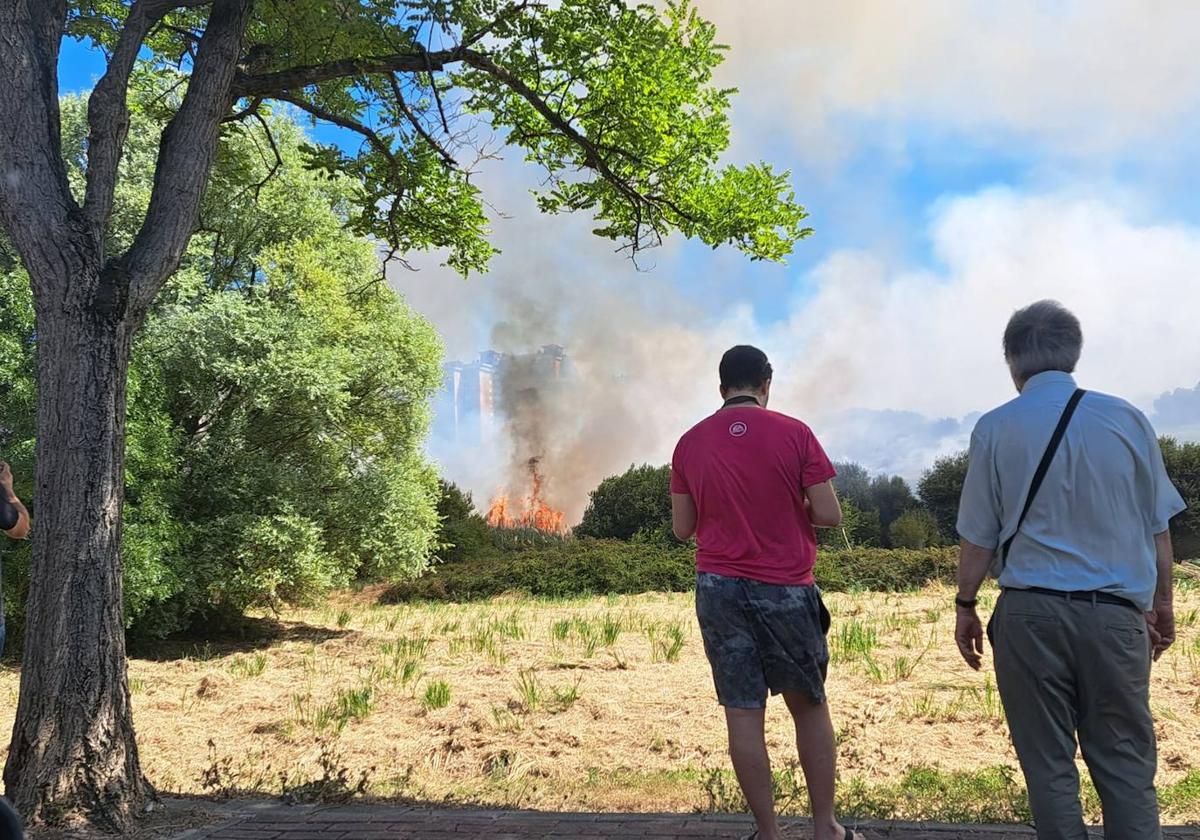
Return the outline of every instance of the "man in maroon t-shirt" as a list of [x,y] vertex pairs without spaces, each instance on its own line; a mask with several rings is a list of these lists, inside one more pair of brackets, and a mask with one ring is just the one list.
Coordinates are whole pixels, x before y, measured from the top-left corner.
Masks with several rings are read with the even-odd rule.
[[758,825],[752,840],[778,840],[783,836],[776,816],[769,759],[763,734],[767,693],[782,694],[794,720],[800,760],[811,799],[815,840],[860,840],[861,836],[842,827],[834,817],[835,743],[824,687],[828,658],[825,636],[829,620],[812,577],[817,548],[814,526],[834,527],[841,522],[841,509],[831,482],[836,472],[811,430],[799,420],[766,409],[773,372],[765,354],[751,346],[736,346],[724,354],[719,367],[723,408],[685,433],[673,455],[671,485],[674,533],[681,539],[697,539],[697,614],[719,701],[725,707],[730,752],[736,775]]

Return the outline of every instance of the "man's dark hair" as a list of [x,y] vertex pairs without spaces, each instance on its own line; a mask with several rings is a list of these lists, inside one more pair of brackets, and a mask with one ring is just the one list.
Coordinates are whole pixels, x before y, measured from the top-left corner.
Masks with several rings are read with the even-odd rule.
[[725,390],[761,389],[773,377],[773,370],[765,353],[755,347],[747,345],[738,345],[727,351],[723,356],[719,366],[720,385]]

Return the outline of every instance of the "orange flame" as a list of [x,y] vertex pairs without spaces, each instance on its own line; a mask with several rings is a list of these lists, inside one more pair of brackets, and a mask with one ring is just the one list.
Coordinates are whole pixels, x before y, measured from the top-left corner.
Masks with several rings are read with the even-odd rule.
[[555,534],[564,534],[568,533],[564,512],[554,508],[547,503],[543,494],[543,478],[538,469],[538,459],[534,458],[529,460],[530,490],[526,497],[513,500],[506,489],[502,491],[493,499],[485,519],[489,525],[496,528],[536,529],[543,532]]

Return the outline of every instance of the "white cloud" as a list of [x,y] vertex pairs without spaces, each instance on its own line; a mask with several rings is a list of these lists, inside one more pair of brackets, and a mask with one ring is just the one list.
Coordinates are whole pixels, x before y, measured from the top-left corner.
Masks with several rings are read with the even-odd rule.
[[1072,156],[1132,152],[1149,159],[1161,154],[1164,138],[1191,135],[1200,105],[1200,62],[1195,61],[1195,34],[1200,28],[1200,5],[1188,0],[1061,0],[1052,3],[1041,0],[918,0],[906,3],[847,0],[825,3],[790,0],[698,0],[700,13],[717,24],[720,39],[732,47],[723,77],[741,87],[738,109],[758,123],[789,126],[800,157],[835,160],[863,140],[861,119],[871,121],[871,138],[880,147],[904,151],[907,124],[925,123],[937,131],[976,132],[997,144],[1015,138],[1031,139]]
[[[1057,195],[1028,196],[1007,190],[991,190],[944,202],[929,224],[932,248],[941,270],[912,272],[883,267],[862,254],[835,254],[813,273],[819,290],[808,305],[797,309],[783,330],[794,338],[795,364],[830,372],[848,384],[832,401],[840,408],[903,409],[936,416],[960,416],[1008,397],[1012,391],[998,346],[1004,325],[1013,309],[1039,298],[1057,298],[1077,313],[1084,325],[1085,349],[1079,376],[1089,387],[1115,392],[1148,408],[1153,396],[1200,376],[1200,332],[1194,328],[1194,315],[1200,308],[1200,228],[1144,223],[1126,217],[1118,206],[1099,200]],[[792,398],[802,402],[806,390],[800,389]]]

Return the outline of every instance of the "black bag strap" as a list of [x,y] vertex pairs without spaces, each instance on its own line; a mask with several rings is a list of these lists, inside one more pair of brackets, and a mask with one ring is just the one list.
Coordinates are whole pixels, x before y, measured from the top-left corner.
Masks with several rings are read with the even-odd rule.
[[1024,506],[1013,534],[1004,542],[1002,549],[1002,569],[1006,562],[1013,543],[1035,499],[1064,436],[1071,419],[1080,401],[1087,392],[1083,389],[1077,389],[1070,398],[1061,416],[1034,475]]

